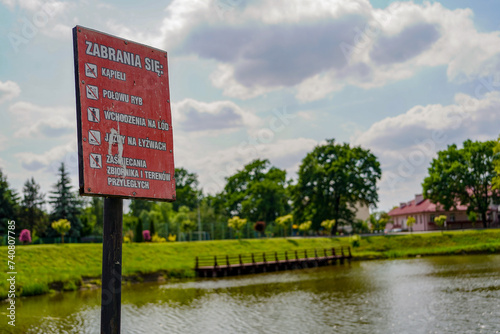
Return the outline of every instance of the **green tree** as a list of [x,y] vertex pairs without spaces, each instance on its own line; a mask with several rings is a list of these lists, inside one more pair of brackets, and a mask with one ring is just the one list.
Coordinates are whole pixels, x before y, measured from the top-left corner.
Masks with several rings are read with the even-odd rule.
[[132,199],[129,206],[130,212],[133,216],[139,218],[141,215],[142,211],[146,211],[147,212],[151,211],[154,205],[153,201],[144,200],[140,199]]
[[59,233],[61,235],[62,239],[61,243],[64,243],[64,236],[67,232],[71,230],[71,223],[66,219],[59,219],[58,221],[54,221],[51,225],[53,229]]
[[139,218],[135,226],[134,241],[137,242],[143,242],[143,224],[142,219]]
[[181,206],[186,206],[191,210],[195,210],[198,206],[200,200],[202,196],[201,190],[198,189],[199,185],[198,178],[197,174],[193,173],[189,173],[186,169],[182,168],[176,168],[175,171],[176,193],[176,200],[173,204],[174,211],[178,211]]
[[188,233],[193,231],[196,227],[196,223],[191,217],[191,213],[188,207],[186,206],[181,206],[174,220],[177,225],[181,230],[182,231]]
[[246,226],[247,222],[247,219],[243,219],[237,216],[235,216],[233,217],[228,219],[228,227],[233,229],[236,231],[236,235],[240,238],[242,229]]
[[337,223],[333,228],[335,233],[339,223],[353,222],[356,211],[355,206],[357,202],[366,205],[375,205],[378,200],[376,183],[381,177],[380,165],[375,156],[361,147],[352,147],[348,144],[337,144],[331,138],[326,144],[318,146],[304,158],[298,172],[298,183],[293,187],[292,194],[295,221],[311,220],[313,229],[318,230],[322,221],[333,218]]
[[44,197],[46,196],[40,192],[40,185],[36,183],[33,177],[25,182],[23,189],[23,198],[21,204],[22,217],[23,217],[30,231],[30,233],[33,237],[35,231],[39,236],[43,234],[47,226],[48,221],[45,213],[42,207],[45,202]]
[[303,234],[305,237],[307,230],[308,232],[311,228],[312,223],[311,221],[307,221],[305,222],[300,224],[298,228]]
[[262,220],[268,222],[273,221],[279,216],[284,214],[288,209],[287,197],[285,188],[286,182],[286,171],[270,166],[269,160],[254,160],[235,174],[227,178],[227,182],[222,195],[223,206],[227,215],[232,216],[236,215],[254,221]]
[[433,203],[438,203],[447,211],[461,204],[468,207],[468,212],[473,211],[480,213],[483,227],[488,228],[487,216],[487,212],[491,203],[496,203],[500,198],[500,194],[498,189],[492,189],[493,179],[497,176],[494,166],[495,154],[494,152],[495,142],[491,141],[481,142],[474,142],[470,140],[466,140],[463,144],[463,148],[459,150],[455,144],[451,145],[445,150],[438,152],[438,157],[433,160],[428,170],[429,175],[424,180],[422,185],[423,189],[424,197],[430,199]]
[[321,226],[330,234],[331,237],[333,228],[334,227],[336,223],[335,219],[332,219],[328,220],[328,219],[321,222]]
[[406,222],[406,224],[412,233],[412,230],[413,232],[412,228],[416,221],[416,219],[412,216],[408,217],[408,218]]
[[385,212],[375,212],[370,214],[369,219],[368,217],[367,222],[369,225],[371,230],[374,231],[379,231],[384,230],[387,224],[390,220],[390,216]]
[[477,223],[477,215],[474,211],[470,211],[469,213],[468,211],[467,217],[468,215],[468,219],[471,223],[474,228],[476,221]]
[[6,233],[7,221],[12,220],[16,220],[16,216],[18,211],[18,196],[14,190],[10,189],[9,185],[7,181],[7,176],[3,174],[2,170],[0,168],[0,229],[0,233]]
[[82,236],[91,235],[102,235],[103,231],[103,209],[104,201],[102,197],[91,197],[91,200],[84,200],[85,207],[81,216],[82,226],[83,224],[82,232]]
[[442,234],[443,232],[443,228],[445,223],[447,219],[447,216],[445,215],[440,215],[434,219],[435,224],[441,228]]
[[293,216],[292,214],[288,214],[288,215],[281,216],[276,218],[275,221],[277,225],[283,228],[284,232],[284,236],[286,237],[287,233],[286,233],[289,228],[289,227],[293,222]]
[[71,228],[69,235],[73,237],[80,237],[83,226],[80,220],[80,216],[82,212],[82,203],[71,190],[71,181],[69,177],[69,173],[66,171],[64,163],[61,163],[59,170],[59,179],[54,186],[54,191],[51,192],[49,203],[52,203],[53,208],[50,219],[54,221],[62,219],[66,219],[70,222]]

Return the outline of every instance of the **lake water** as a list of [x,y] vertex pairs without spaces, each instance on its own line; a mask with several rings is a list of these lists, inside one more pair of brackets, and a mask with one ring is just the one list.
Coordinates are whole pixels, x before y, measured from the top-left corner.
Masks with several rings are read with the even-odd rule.
[[[500,255],[480,255],[418,258],[414,259],[369,261],[320,268],[228,278],[162,284],[152,283],[125,286],[122,295],[122,333],[365,333],[500,333]],[[81,292],[74,292],[18,299],[16,331],[10,329],[3,311],[0,332],[29,333],[100,333],[100,290]]]

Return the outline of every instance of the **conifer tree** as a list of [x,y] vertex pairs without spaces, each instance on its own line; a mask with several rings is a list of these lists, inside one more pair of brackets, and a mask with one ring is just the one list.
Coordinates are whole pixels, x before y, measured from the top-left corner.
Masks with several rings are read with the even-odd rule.
[[7,177],[3,174],[0,168],[0,233],[6,233],[7,221],[11,220],[15,220],[18,209],[18,197],[15,191],[9,188],[9,185],[7,181]]
[[53,204],[53,210],[51,214],[51,220],[53,221],[63,219],[67,219],[71,224],[71,229],[69,232],[69,237],[80,237],[81,231],[83,227],[79,217],[82,210],[82,203],[71,190],[70,179],[69,174],[66,170],[64,163],[62,163],[58,171],[59,179],[54,186],[54,190],[51,194],[49,203]]
[[36,183],[33,177],[25,182],[23,190],[22,208],[23,218],[25,219],[27,227],[28,227],[31,235],[34,235],[35,229],[39,236],[45,231],[46,225],[48,222],[44,213],[42,207],[45,202],[44,198],[45,194],[41,193],[40,189],[40,185]]

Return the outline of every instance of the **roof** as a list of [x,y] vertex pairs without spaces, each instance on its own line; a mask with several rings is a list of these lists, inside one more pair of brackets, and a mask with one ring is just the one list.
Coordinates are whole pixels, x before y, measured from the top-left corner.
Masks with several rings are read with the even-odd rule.
[[[402,206],[398,207],[391,210],[388,214],[390,216],[407,215],[421,213],[444,212],[445,210],[438,204],[432,203],[429,199],[425,199],[417,203],[415,199]],[[460,204],[456,208],[452,208],[451,211],[466,211],[468,207]]]

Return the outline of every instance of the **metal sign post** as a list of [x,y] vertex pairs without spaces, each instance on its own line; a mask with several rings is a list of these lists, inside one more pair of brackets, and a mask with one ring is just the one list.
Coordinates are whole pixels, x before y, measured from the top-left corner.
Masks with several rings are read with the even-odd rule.
[[104,198],[104,205],[103,249],[102,277],[101,312],[101,333],[120,333],[121,307],[121,285],[122,263],[122,226],[123,200],[119,198]]
[[104,208],[101,333],[120,333],[122,251],[122,232],[123,198],[147,199],[165,201],[175,201],[175,193],[173,142],[168,75],[167,52],[80,26],[76,26],[73,30],[75,73],[79,167],[79,195],[105,197]]

